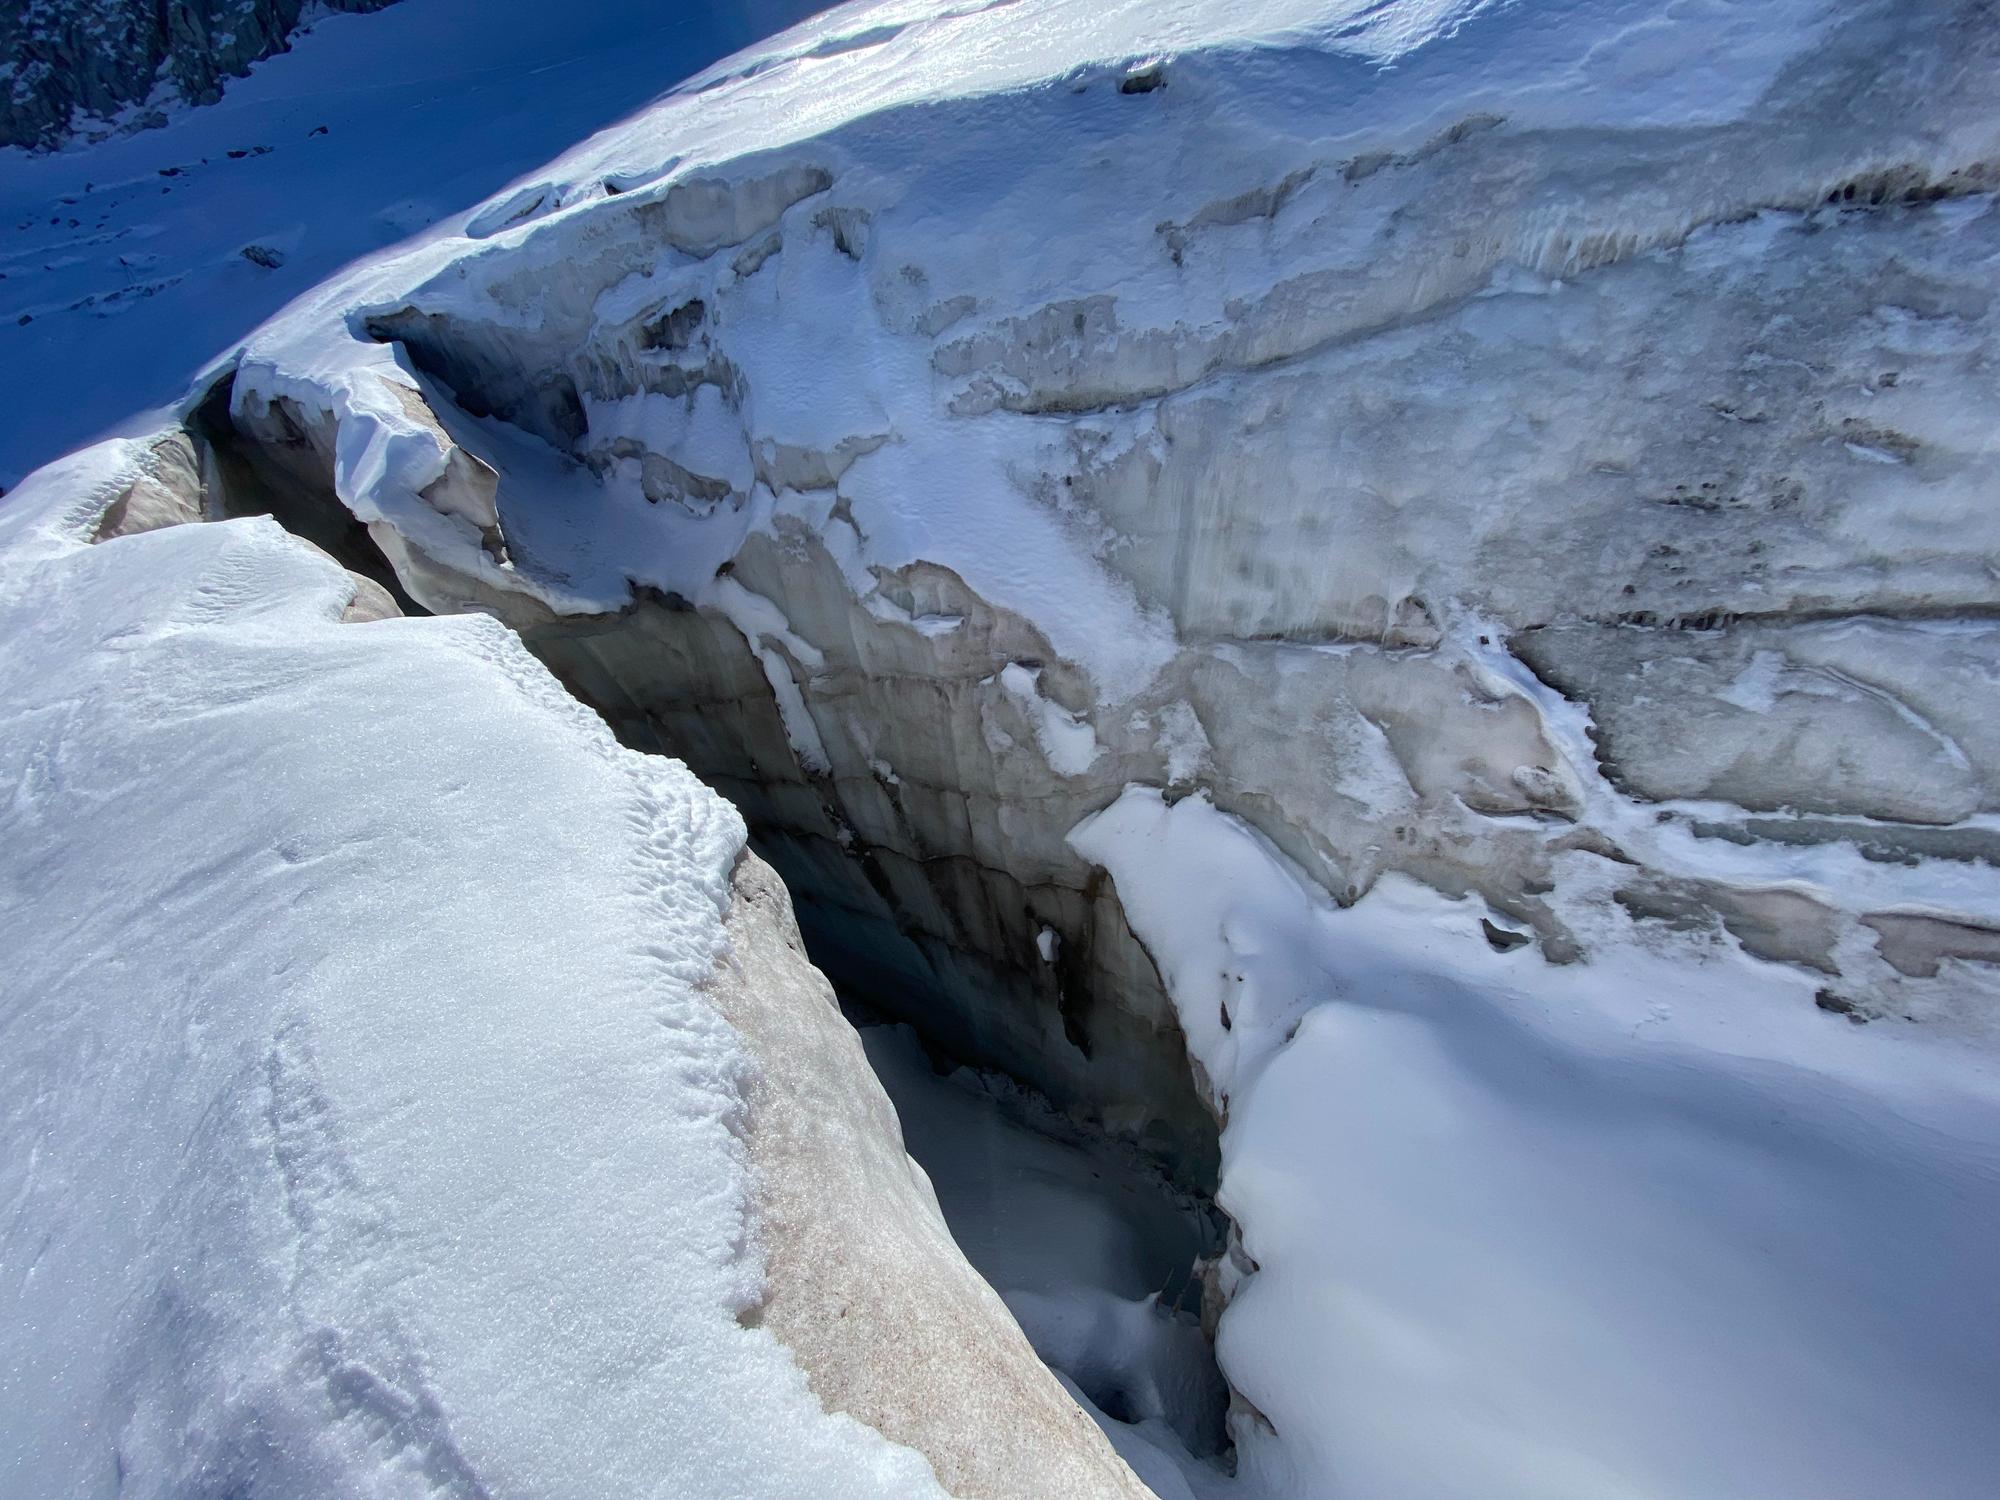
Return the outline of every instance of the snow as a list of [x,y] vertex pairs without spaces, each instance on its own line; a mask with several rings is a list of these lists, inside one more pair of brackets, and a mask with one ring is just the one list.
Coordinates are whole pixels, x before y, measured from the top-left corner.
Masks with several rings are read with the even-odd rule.
[[984,443],[927,422],[907,429],[910,440],[879,448],[855,461],[841,483],[858,527],[868,539],[871,564],[886,571],[925,558],[959,558],[966,582],[982,595],[1037,621],[1060,652],[1093,668],[1101,682],[1138,688],[1172,657],[1172,628],[1159,612],[1147,610],[1080,547],[1060,517],[1025,502],[1007,474],[1005,448],[986,433]]
[[742,822],[676,762],[627,752],[494,622],[483,617],[336,623],[354,588],[346,574],[263,519],[186,526],[85,546],[100,509],[134,473],[141,448],[120,440],[41,471],[0,509],[0,943],[11,956],[0,998],[0,1300],[0,1493],[102,1493],[911,1495],[938,1493],[922,1458],[819,1406],[784,1347],[738,1319],[762,1298],[762,1266],[741,1138],[746,1054],[699,990],[717,958]]
[[[1508,652],[1491,625],[1471,615],[1457,629],[1458,644],[1499,682],[1531,701],[1568,767],[1577,770],[1585,817],[1647,865],[1685,875],[1728,880],[1752,887],[1797,882],[1855,909],[1878,905],[1933,901],[1979,911],[2000,901],[1993,870],[1983,863],[1945,860],[1889,863],[1869,858],[1857,841],[1799,844],[1778,841],[1735,844],[1699,836],[1693,829],[1702,819],[1741,813],[1729,803],[1688,798],[1649,803],[1622,794],[1602,772],[1593,746],[1591,709],[1552,690]],[[1930,634],[1949,641],[1991,639],[1991,627],[1979,621],[1925,621],[1884,626],[1890,641],[1877,653],[1876,668],[1888,676],[1913,670],[1910,634]],[[1761,670],[1755,668],[1730,688],[1756,704],[1768,685]],[[1960,688],[1969,703],[1977,703],[1979,666],[1973,664]],[[1836,639],[1877,622],[1835,622],[1823,629]],[[1992,817],[1967,817],[1960,826],[1979,829],[2000,826]],[[1856,815],[1842,820],[1854,826],[1858,838],[1874,820]],[[1980,981],[1967,975],[1962,982],[1974,994]]]
[[1003,1077],[961,1067],[939,1071],[909,1027],[863,1023],[861,1033],[871,1063],[895,1105],[913,1156],[928,1174],[954,1238],[977,1270],[998,1290],[1036,1349],[1162,1500],[1195,1486],[1220,1495],[1228,1483],[1218,1463],[1190,1452],[1190,1444],[1213,1450],[1223,1396],[1196,1323],[1200,1291],[1189,1279],[1196,1258],[1212,1248],[1202,1206],[1176,1190],[1128,1146],[1084,1133],[1039,1099]]
[[1112,873],[1135,931],[1159,961],[1183,1025],[1227,1112],[1220,1203],[1239,1224],[1255,1274],[1239,1277],[1217,1348],[1224,1371],[1276,1430],[1236,1429],[1244,1483],[1254,1494],[1473,1495],[1499,1500],[1602,1500],[1602,1496],[1987,1495],[2000,1453],[2000,1294],[1990,1249],[2000,1231],[2000,1069],[1914,1036],[1866,1049],[1809,1002],[1810,977],[1727,952],[1697,964],[1626,941],[1584,965],[1552,966],[1533,949],[1496,954],[1477,935],[1482,908],[1391,877],[1353,908],[1339,909],[1268,842],[1198,794],[1169,805],[1156,790],[1134,788],[1072,832],[1074,846]]
[[1089,724],[1042,694],[1040,670],[1017,662],[1008,664],[998,675],[1002,688],[1024,710],[1050,767],[1060,773],[1073,776],[1085,774],[1100,753],[1095,733]]
[[[1458,295],[1537,284],[1746,216],[1775,200],[1813,203],[1854,155],[1891,149],[1847,121],[1728,153],[1730,168],[1664,194],[1646,153],[1698,147],[1708,129],[1769,132],[1767,91],[1828,33],[1832,2],[1492,6],[1469,0],[1271,0],[1250,6],[1167,0],[1084,6],[1053,0],[941,7],[898,1],[846,6],[727,61],[562,156],[479,212],[470,241],[444,224],[421,242],[354,268],[302,299],[250,340],[238,391],[293,392],[308,409],[379,422],[364,387],[403,381],[388,350],[359,338],[358,314],[410,307],[504,337],[494,353],[532,379],[567,371],[584,343],[595,354],[577,382],[595,467],[611,443],[651,431],[690,468],[741,484],[744,446],[774,490],[836,485],[854,529],[857,577],[944,560],[983,598],[1030,620],[1111,699],[1142,689],[1172,658],[1177,627],[1256,629],[1256,615],[1410,599],[1420,585],[1411,559],[1370,544],[1333,559],[1302,547],[1292,576],[1247,592],[1226,556],[1167,546],[1101,493],[1097,512],[1035,487],[1059,471],[1057,426],[1005,418],[1102,409],[1107,431],[1155,424],[1150,400],[1408,320]],[[510,524],[535,535],[542,579],[511,584],[564,608],[603,607],[636,581],[653,585],[739,520],[734,510],[706,528],[632,508],[635,472],[612,465],[592,496],[512,486]],[[1548,190],[1484,210],[1455,185],[1428,199],[1403,170],[1503,126],[1512,138],[1537,131],[1602,164],[1599,204],[1563,185],[1590,170],[1547,161]],[[740,438],[718,411],[682,436],[628,408],[663,360],[631,346],[629,325],[652,307],[701,309],[700,349],[666,368],[729,388]],[[1895,141],[1917,170],[1954,164],[1990,137],[1989,121],[1941,104],[1926,136]],[[1441,506],[1433,526],[1384,525],[1418,556],[1452,557],[1485,538],[1489,516],[1461,525]],[[347,468],[341,493],[359,514],[412,524],[389,473]],[[1499,295],[1462,314],[1470,332],[1510,352],[1525,338],[1519,297]],[[1349,455],[1300,444],[1278,493],[1311,497]],[[1115,87],[1141,59],[1164,59],[1166,87],[1135,99]],[[1637,149],[1612,136],[1657,124],[1659,139]],[[1037,229],[1020,253],[994,254],[1024,224]],[[553,574],[574,585],[560,601],[542,587]],[[727,357],[726,380],[700,357],[709,348]]]
[[[1224,1116],[1222,1200],[1240,1228],[1219,1358],[1247,1405],[1234,1424],[1247,1495],[1603,1499],[1986,1495],[2000,1460],[2000,1085],[1990,1042],[1994,971],[1953,960],[1884,992],[1926,1022],[1855,1026],[1814,1004],[1827,975],[1750,956],[1735,928],[1689,937],[1615,899],[1641,879],[1825,908],[1843,973],[1882,979],[1869,912],[2000,915],[1993,867],[1974,858],[1876,858],[1865,841],[1909,818],[1977,844],[2000,820],[1977,773],[1991,737],[1992,194],[1846,215],[1824,196],[1878,169],[1933,186],[2000,151],[1973,9],[1869,0],[889,0],[843,7],[712,69],[544,167],[515,175],[659,83],[634,6],[469,28],[454,0],[409,0],[384,16],[331,24],[238,86],[220,112],[51,164],[5,162],[0,190],[34,201],[3,291],[34,318],[1,333],[41,378],[1,419],[0,466],[162,398],[210,351],[377,239],[417,240],[350,265],[242,340],[234,413],[247,428],[274,401],[331,435],[337,495],[445,566],[560,612],[609,612],[644,584],[732,621],[774,693],[800,765],[927,782],[925,740],[950,735],[873,723],[851,733],[815,675],[852,657],[816,600],[729,571],[747,544],[823,549],[869,618],[906,625],[958,666],[993,633],[968,613],[914,615],[885,591],[916,564],[948,570],[1009,628],[989,738],[1069,782],[1004,807],[1023,847],[1092,806],[1070,844],[1110,874]],[[340,833],[397,787],[431,845],[403,896],[374,845],[396,834],[386,812],[325,858],[384,872],[376,907],[310,884],[346,866],[282,865],[329,914],[304,961],[368,1000],[351,1019],[306,1008],[374,1175],[416,1172],[401,1123],[453,1100],[445,1047],[584,1048],[600,1097],[645,1128],[608,1146],[557,1111],[603,1182],[542,1172],[501,1202],[605,1225],[587,1244],[646,1264],[666,1256],[691,1300],[690,1380],[767,1355],[731,1318],[754,1248],[715,1247],[691,1270],[625,1200],[661,1118],[616,1040],[636,796],[599,730],[575,777],[473,648],[522,660],[489,625],[336,626],[266,609],[295,655],[319,665],[223,706],[174,654],[208,651],[202,671],[252,678],[212,627],[42,625],[17,694],[33,800],[98,790],[62,767],[66,649],[109,673],[159,657],[140,703],[211,705],[159,730],[187,765],[250,767],[268,809],[196,780],[138,854],[313,803]],[[1597,736],[1644,711],[1686,727],[1697,694],[1625,687],[1570,699],[1532,670],[1520,636],[1608,618],[1770,617],[1718,634],[1705,750],[1739,781],[1641,799],[1601,765]],[[178,1025],[207,991],[193,960],[281,964],[238,880],[190,919],[180,885],[135,857],[129,825],[79,839],[89,878],[130,871],[114,903],[71,892],[81,917],[27,975],[138,996],[103,924],[149,942],[144,1002]],[[1078,1282],[955,1223],[1047,1353],[1100,1396],[1151,1328],[1120,1255]],[[507,1478],[551,1405],[416,1319],[368,1366],[442,1382],[394,1399],[451,1418],[530,1414],[478,1451]],[[576,390],[586,436],[561,453],[533,421],[475,420],[367,319],[445,319],[476,375]],[[16,1104],[75,1157],[87,1126],[165,1227],[157,1254],[213,1253],[194,1211],[146,1193],[177,1170],[77,1085]],[[111,620],[145,594],[115,560],[277,540],[50,545],[31,578]],[[1790,760],[1833,804],[1834,839],[1704,835],[1800,799],[1758,761],[1804,723],[1828,748]],[[502,474],[506,562],[426,497],[457,444]],[[155,195],[152,152],[347,108],[330,137],[191,167]],[[434,1268],[396,1237],[436,1233],[440,1208],[351,1192],[388,1284],[427,1287]],[[492,48],[507,117],[412,98],[472,58],[422,42],[448,25]],[[612,1455],[613,1480],[655,1456],[615,1421],[666,1372],[613,1362],[613,1394],[574,1429]],[[51,187],[120,162],[104,246],[39,226]],[[754,1418],[886,1475],[900,1459],[769,1405],[722,1410],[714,1438]],[[409,1035],[466,980],[524,1028],[490,1041],[460,1000],[442,1041]],[[553,1026],[534,935],[556,935],[587,1036]],[[311,229],[236,213],[231,171],[310,205]],[[487,1235],[451,1247],[438,1273],[473,1298],[506,1261]],[[505,777],[506,825],[461,824],[447,777]],[[673,1191],[734,1192],[725,1118]],[[1210,1481],[1105,1419],[1166,1496]],[[437,1126],[466,1181],[488,1181],[506,1135],[464,1140]],[[242,1035],[275,1035],[280,997],[229,991]],[[60,310],[103,282],[115,244],[145,272],[113,298]],[[131,1037],[93,1006],[32,1025]],[[1107,1229],[1065,1192],[1034,1226]],[[534,855],[588,840],[575,891]],[[579,1328],[633,1307],[634,1285],[572,1309]],[[1698,666],[1705,631],[1634,649]],[[182,1389],[98,1364],[91,1389]],[[350,1342],[366,1287],[322,1319]],[[286,250],[277,270],[237,254],[246,237]]]
[[1165,754],[1168,782],[1177,784],[1191,781],[1207,762],[1212,748],[1193,706],[1183,700],[1169,703],[1152,715],[1135,715],[1132,724],[1133,729],[1148,733]]
[[792,660],[808,671],[823,666],[823,654],[792,632],[782,612],[769,600],[746,589],[731,576],[714,579],[700,597],[734,623],[756,655],[776,698],[787,736],[800,762],[810,771],[823,773],[831,767],[819,731],[793,673]]
[[[45,155],[0,150],[0,365],[14,376],[0,405],[0,486],[12,486],[37,465],[107,429],[148,430],[156,420],[133,415],[175,401],[194,374],[286,303],[345,265],[433,228],[448,228],[508,180],[658,95],[693,70],[814,10],[814,0],[729,0],[717,5],[661,7],[653,0],[600,0],[570,6],[533,0],[402,0],[379,13],[326,15],[245,78],[228,80],[219,104],[174,110],[167,127]],[[239,253],[249,243],[284,247],[284,265],[265,270]]]

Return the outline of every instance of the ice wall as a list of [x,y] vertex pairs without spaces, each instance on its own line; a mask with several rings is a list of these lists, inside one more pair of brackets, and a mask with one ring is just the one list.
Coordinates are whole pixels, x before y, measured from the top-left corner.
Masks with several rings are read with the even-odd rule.
[[[1258,1248],[1262,1146],[1232,1148],[1292,1023],[1357,1000],[1342,967],[1234,950],[1225,876],[1148,922],[1126,896],[1145,864],[1071,832],[1133,792],[1204,809],[1362,927],[1420,891],[1429,934],[1389,971],[1395,988],[1470,971],[1509,1009],[1563,994],[1618,1021],[1573,1065],[1606,1079],[1658,1044],[1701,1079],[1738,1068],[1708,1012],[1626,1010],[1637,985],[1739,1009],[1769,1055],[1884,1100],[1901,1076],[1951,1079],[1939,1151],[1909,1168],[1990,1223],[1991,1062],[2000,900],[1994,865],[1995,399],[1999,30],[1977,4],[1456,7],[1082,7],[1024,0],[1011,8],[843,11],[717,69],[536,175],[448,239],[332,283],[252,341],[234,375],[230,441],[348,508],[426,607],[500,614],[633,744],[676,752],[741,805],[832,972],[968,1057],[1000,1066],[1196,1167],[1213,1116],[1243,1240],[1213,1275],[1219,1299],[1269,1274],[1271,1345],[1222,1330],[1240,1445],[1274,1482],[1326,1494],[1343,1457],[1293,1433],[1346,1387],[1312,1383],[1285,1416],[1258,1401],[1294,1341],[1352,1348],[1358,1384],[1400,1357],[1471,1358],[1431,1283],[1347,1345],[1327,1310],[1340,1276],[1301,1236]],[[1700,1400],[1580,1380],[1494,1419],[1508,1442],[1368,1447],[1362,1470],[1410,1493],[1537,1492],[1551,1433],[1577,1448],[1576,1493],[1723,1494],[1751,1480],[1673,1470],[1635,1431],[1700,1431]],[[1409,1225],[1450,1224],[1451,1177],[1386,1170],[1403,1150],[1386,1136],[1357,1180]],[[1579,1227],[1586,1261],[1621,1253],[1607,1225],[1488,1203],[1456,1224],[1467,1246]],[[1693,1266],[1725,1267],[1762,1254],[1748,1218],[1695,1215]],[[1924,1485],[1957,1494],[1993,1445],[1992,1425],[1967,1418]],[[1807,1445],[1751,1437],[1760,1494],[1810,1488]],[[1954,1274],[1929,1266],[1899,1359],[1952,1322]],[[1283,989],[1244,1033],[1208,983],[1251,983]],[[1886,1240],[1852,1247],[1856,1296],[1894,1274]],[[1772,1170],[1815,1203],[1844,1189],[1796,1162]],[[1717,1129],[1708,1083],[1693,1083],[1679,1129]],[[1647,1201],[1692,1203],[1699,1175],[1662,1174]],[[1990,1391],[1993,1351],[1970,1350],[1958,1391]],[[1171,955],[1220,933],[1216,977]]]

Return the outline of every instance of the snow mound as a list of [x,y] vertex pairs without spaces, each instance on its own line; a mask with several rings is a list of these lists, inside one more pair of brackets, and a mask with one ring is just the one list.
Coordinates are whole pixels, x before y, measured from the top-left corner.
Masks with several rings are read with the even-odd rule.
[[1602,1496],[1985,1495],[2000,1454],[2000,1287],[1990,1249],[2000,1231],[2000,1080],[1989,1063],[1906,1049],[1864,1053],[1810,1012],[1758,1004],[1775,982],[1766,964],[1718,954],[1702,965],[1627,945],[1572,967],[1482,941],[1479,908],[1397,878],[1343,911],[1254,830],[1197,794],[1170,805],[1154,790],[1133,787],[1071,837],[1116,879],[1135,929],[1159,959],[1198,1058],[1228,1113],[1221,1202],[1243,1231],[1218,1270],[1230,1297],[1217,1355],[1276,1438],[1239,1445],[1252,1491],[1356,1494],[1480,1495],[1485,1500],[1602,1500]]
[[0,1492],[28,1494],[905,1496],[939,1493],[924,1458],[819,1405],[785,1347],[745,1321],[763,1299],[763,1264],[742,1137],[747,1054],[700,990],[718,958],[742,822],[677,763],[628,752],[488,618],[337,623],[355,590],[347,575],[264,520],[180,526],[85,546],[105,505],[144,469],[143,445],[115,442],[36,475],[1,508],[0,938],[11,958],[0,996],[0,1203]]

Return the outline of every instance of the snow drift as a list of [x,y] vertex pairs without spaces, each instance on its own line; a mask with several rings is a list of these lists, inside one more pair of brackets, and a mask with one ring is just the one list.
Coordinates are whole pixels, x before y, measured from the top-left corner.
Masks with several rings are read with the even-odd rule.
[[[963,1495],[1144,1494],[959,1254],[827,987],[803,959],[781,888],[744,850],[741,819],[677,763],[625,750],[492,620],[353,619],[367,587],[265,519],[188,525],[202,503],[184,442],[108,444],[41,472],[0,511],[0,626],[10,643],[0,715],[0,930],[11,959],[1,992],[0,1489],[11,1495]],[[929,1336],[922,1361],[884,1358],[884,1324]]]

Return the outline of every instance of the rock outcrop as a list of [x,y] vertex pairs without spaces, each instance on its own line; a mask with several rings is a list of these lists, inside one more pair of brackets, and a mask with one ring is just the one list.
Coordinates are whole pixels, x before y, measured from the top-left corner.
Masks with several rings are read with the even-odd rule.
[[[225,79],[245,74],[252,63],[284,50],[309,6],[302,0],[15,0],[0,4],[0,146],[55,147],[89,122],[103,122],[132,109],[131,124],[147,123],[146,111],[170,100],[205,105],[220,98]],[[370,12],[392,0],[323,0],[326,10]]]

